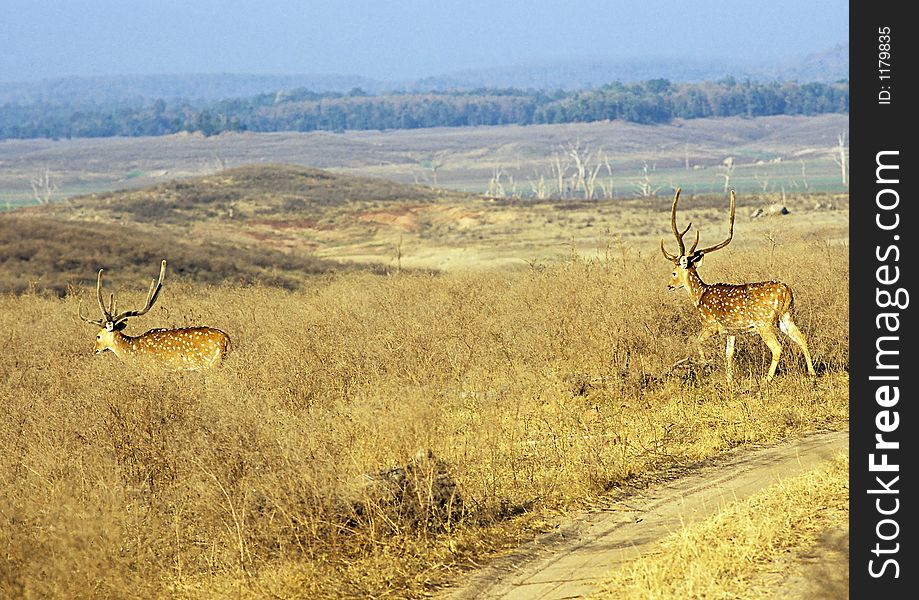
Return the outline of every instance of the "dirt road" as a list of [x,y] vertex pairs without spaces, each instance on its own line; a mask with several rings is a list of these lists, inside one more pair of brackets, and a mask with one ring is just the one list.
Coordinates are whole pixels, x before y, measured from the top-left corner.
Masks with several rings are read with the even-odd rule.
[[812,434],[777,445],[753,450],[739,449],[692,470],[683,476],[612,503],[602,510],[586,512],[568,520],[552,532],[468,576],[455,587],[443,591],[442,598],[453,600],[491,599],[541,600],[579,598],[595,590],[595,583],[614,569],[648,550],[655,541],[687,524],[704,519],[716,513],[726,504],[743,499],[772,484],[810,470],[839,453],[848,452],[848,431]]

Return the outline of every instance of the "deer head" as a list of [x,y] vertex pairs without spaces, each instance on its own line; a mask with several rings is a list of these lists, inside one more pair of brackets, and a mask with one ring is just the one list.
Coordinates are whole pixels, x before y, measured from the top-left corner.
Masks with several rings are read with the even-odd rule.
[[664,240],[661,239],[660,246],[662,254],[674,264],[675,268],[668,283],[668,289],[672,290],[690,287],[692,276],[706,254],[716,251],[728,245],[732,241],[735,216],[735,197],[733,189],[730,194],[729,234],[725,240],[713,246],[697,250],[699,239],[699,230],[696,229],[695,238],[690,248],[686,250],[683,238],[692,225],[690,222],[681,232],[677,226],[676,219],[676,212],[681,190],[677,187],[673,201],[671,212],[671,228],[679,248],[679,254],[675,255],[667,252],[664,246]]

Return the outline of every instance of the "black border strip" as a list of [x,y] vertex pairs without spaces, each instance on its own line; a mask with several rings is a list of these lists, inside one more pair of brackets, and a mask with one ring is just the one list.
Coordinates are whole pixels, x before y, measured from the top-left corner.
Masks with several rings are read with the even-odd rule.
[[913,548],[917,538],[913,520],[915,494],[905,489],[915,487],[911,457],[916,453],[909,434],[915,431],[915,379],[919,374],[909,333],[912,308],[914,281],[913,240],[910,233],[916,225],[913,208],[916,171],[911,130],[916,123],[915,81],[914,25],[906,13],[907,3],[851,2],[850,7],[850,465],[850,598],[914,598],[919,591],[914,581],[919,570]]

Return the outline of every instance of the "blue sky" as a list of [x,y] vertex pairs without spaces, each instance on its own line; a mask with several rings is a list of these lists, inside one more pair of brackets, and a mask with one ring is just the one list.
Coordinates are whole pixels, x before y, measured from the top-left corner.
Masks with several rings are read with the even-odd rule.
[[137,2],[130,0],[0,0],[0,81],[26,81],[65,76],[200,73],[305,74],[353,74],[388,80],[410,79],[465,69],[571,59],[670,58],[728,58],[739,61],[799,56],[848,42],[848,3],[837,0],[700,1],[646,0],[642,2],[562,0],[469,1],[403,0],[298,1],[168,0]]

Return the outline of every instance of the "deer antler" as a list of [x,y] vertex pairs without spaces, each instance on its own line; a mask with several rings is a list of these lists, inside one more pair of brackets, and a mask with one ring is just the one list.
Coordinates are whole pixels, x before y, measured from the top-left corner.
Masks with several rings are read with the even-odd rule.
[[[671,214],[671,228],[679,247],[680,255],[672,255],[667,252],[664,247],[664,240],[661,238],[661,250],[664,256],[669,260],[675,263],[679,261],[679,257],[685,255],[685,247],[683,238],[691,226],[690,222],[682,232],[678,229],[676,222],[676,211],[681,189],[677,187],[672,205]],[[697,230],[696,241],[693,247],[698,243],[698,232]]]
[[[157,298],[162,287],[166,266],[166,260],[162,260],[158,280],[151,281],[145,305],[142,309],[125,311],[110,319],[114,328],[131,317],[143,315],[151,309]],[[114,296],[113,296],[110,310],[114,312]]]
[[713,246],[699,250],[696,250],[699,240],[699,229],[696,230],[694,240],[688,252],[686,252],[683,238],[691,226],[691,222],[686,228],[681,231],[678,228],[676,222],[676,211],[680,193],[680,189],[677,187],[672,206],[671,215],[671,225],[673,233],[679,245],[680,255],[671,255],[665,250],[663,238],[661,241],[661,250],[664,256],[669,260],[675,263],[679,262],[680,256],[690,257],[692,259],[699,259],[705,254],[713,252],[726,246],[731,242],[733,234],[733,227],[735,219],[735,195],[733,189],[730,194],[729,234],[725,240]]
[[151,281],[145,305],[142,309],[125,311],[113,317],[115,309],[115,297],[113,292],[110,296],[109,307],[105,306],[102,291],[102,274],[104,269],[100,269],[97,276],[97,299],[103,318],[96,320],[92,320],[82,314],[82,304],[78,311],[79,317],[84,321],[111,329],[115,329],[129,318],[142,315],[149,311],[155,302],[162,287],[166,266],[166,260],[162,260],[158,280]]
[[[82,314],[82,304],[79,305],[78,314],[81,319],[89,323],[103,326],[107,323],[111,322],[111,308],[107,309],[104,302],[102,294],[102,274],[104,269],[100,269],[97,276],[97,300],[102,314],[102,318],[97,320],[92,320]],[[111,303],[111,307],[114,308],[114,296],[112,296]]]
[[696,242],[690,251],[691,254],[703,255],[720,249],[726,246],[731,242],[733,234],[733,228],[735,217],[735,195],[733,190],[730,191],[730,205],[729,232],[727,238],[719,244],[700,250],[694,251],[695,247],[698,242],[698,232],[697,235]]

